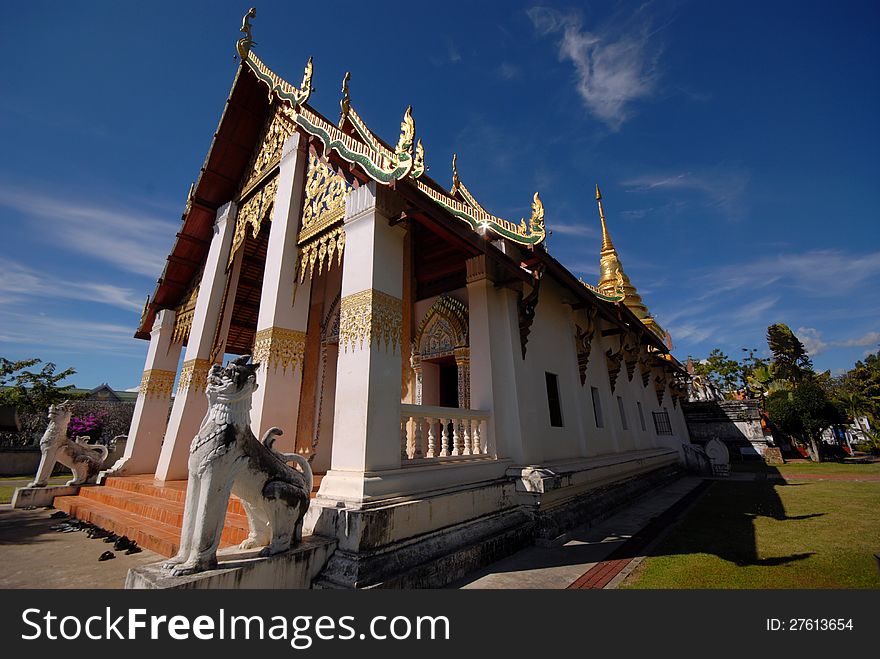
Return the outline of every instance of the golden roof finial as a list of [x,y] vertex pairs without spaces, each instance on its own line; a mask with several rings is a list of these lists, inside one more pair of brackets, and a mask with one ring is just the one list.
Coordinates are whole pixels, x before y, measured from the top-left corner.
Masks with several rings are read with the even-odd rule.
[[295,105],[298,106],[307,102],[311,93],[315,89],[312,87],[313,65],[313,58],[310,56],[304,68],[304,75],[298,93],[295,94]]
[[350,79],[350,72],[346,72],[342,82],[342,90],[343,96],[340,102],[341,113],[339,123],[341,127],[348,115],[351,106],[350,99],[349,88],[348,84]]
[[252,38],[250,19],[255,18],[256,14],[256,7],[251,7],[243,18],[240,30],[245,36],[237,41],[237,50],[240,57],[243,62],[247,59],[247,56],[252,47],[257,44]]
[[618,255],[608,232],[602,202],[601,192],[597,183],[596,188],[596,195],[602,230],[602,246],[600,254],[600,276],[597,288],[602,294],[612,296],[624,295],[624,304],[632,310],[638,318],[643,319],[648,317],[648,310],[637,291],[624,271]]
[[598,184],[596,184],[596,196],[600,217],[602,232],[602,251],[615,250],[607,229],[605,216],[602,204],[602,196]]
[[459,189],[460,185],[460,180],[457,168],[457,154],[455,153],[453,154],[452,163],[453,176],[452,181],[452,187],[450,192],[451,196],[455,196]]
[[401,132],[398,143],[395,150],[397,154],[408,153],[412,152],[415,132],[415,126],[412,114],[412,105],[408,105],[403,120],[400,125]]

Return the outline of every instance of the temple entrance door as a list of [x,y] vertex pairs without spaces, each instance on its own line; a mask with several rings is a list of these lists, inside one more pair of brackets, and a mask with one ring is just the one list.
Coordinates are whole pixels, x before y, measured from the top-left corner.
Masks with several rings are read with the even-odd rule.
[[448,359],[439,364],[439,402],[440,406],[444,407],[459,408],[458,369],[453,359]]
[[318,389],[316,398],[315,421],[312,468],[315,473],[325,473],[330,467],[332,449],[336,382],[336,367],[338,355],[339,319],[339,307],[340,297],[337,296],[322,322],[321,331],[321,355],[317,381],[315,385]]

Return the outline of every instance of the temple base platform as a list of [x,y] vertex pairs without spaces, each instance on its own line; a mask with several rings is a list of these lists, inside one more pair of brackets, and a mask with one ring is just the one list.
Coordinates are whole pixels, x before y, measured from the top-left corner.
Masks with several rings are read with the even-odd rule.
[[300,543],[286,552],[268,557],[259,557],[259,549],[244,551],[231,547],[218,552],[219,568],[191,575],[175,577],[161,568],[161,562],[128,570],[125,589],[309,589],[313,580],[321,570],[336,546],[336,540],[314,536],[304,536]]
[[[168,557],[177,554],[182,523],[187,481],[156,481],[152,475],[134,475],[130,476],[108,476],[101,486],[82,488],[76,496],[58,496],[54,502],[54,506],[74,517],[119,535],[124,535],[138,543],[142,547]],[[221,537],[221,548],[236,546],[248,536],[248,525],[246,515],[239,499],[233,495],[228,505],[225,523]],[[320,476],[315,475],[316,488],[320,483]]]
[[69,496],[73,496],[78,494],[82,486],[78,485],[66,486],[68,485],[53,485],[55,486],[37,487],[24,487],[16,488],[13,495],[11,504],[13,508],[43,507],[52,506],[56,497]]

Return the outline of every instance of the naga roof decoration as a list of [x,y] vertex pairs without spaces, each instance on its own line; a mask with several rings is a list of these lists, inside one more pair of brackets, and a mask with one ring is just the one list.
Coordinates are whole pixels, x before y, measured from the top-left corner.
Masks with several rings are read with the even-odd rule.
[[[346,73],[342,86],[341,115],[339,125],[335,126],[307,105],[312,89],[311,84],[313,68],[311,58],[306,66],[302,83],[299,90],[269,69],[252,50],[253,44],[249,19],[256,15],[252,8],[244,18],[241,29],[245,36],[236,43],[243,64],[269,88],[270,98],[280,101],[284,115],[307,133],[322,142],[325,152],[334,151],[347,162],[359,165],[368,176],[378,183],[389,186],[406,178],[430,199],[458,219],[468,224],[473,230],[488,229],[502,237],[523,245],[535,245],[541,243],[546,235],[544,225],[544,208],[536,192],[533,198],[530,220],[522,219],[519,225],[491,214],[481,207],[463,185],[459,185],[461,200],[421,179],[426,169],[422,142],[415,139],[415,126],[411,106],[407,108],[400,126],[400,135],[395,148],[390,148],[371,132],[352,106],[348,86],[350,74]],[[343,128],[350,125],[353,130],[347,133]]]

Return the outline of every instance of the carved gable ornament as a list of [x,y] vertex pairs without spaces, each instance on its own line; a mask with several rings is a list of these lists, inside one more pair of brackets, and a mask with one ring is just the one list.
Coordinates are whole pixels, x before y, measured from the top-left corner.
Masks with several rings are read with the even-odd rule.
[[535,316],[538,302],[543,271],[540,267],[533,272],[534,278],[531,292],[527,295],[521,296],[518,306],[519,326],[522,355],[524,360],[526,355],[528,339]]
[[455,298],[443,295],[430,308],[421,322],[416,332],[415,345],[418,355],[423,358],[439,357],[453,354],[454,350],[468,345],[468,311],[466,305]]
[[334,172],[326,163],[321,161],[315,154],[311,154],[306,175],[305,190],[301,228],[297,242],[300,249],[299,282],[304,282],[307,268],[309,277],[313,276],[316,263],[318,267],[318,274],[322,273],[325,262],[329,271],[333,264],[335,254],[338,267],[341,263],[345,242],[345,233],[343,223],[345,211],[345,198],[350,189],[345,180]]
[[583,386],[586,381],[586,373],[591,352],[592,342],[597,328],[596,317],[598,313],[598,308],[592,306],[587,312],[586,323],[584,329],[575,324],[575,333],[577,360],[581,384]]
[[624,344],[615,352],[609,348],[606,352],[606,363],[612,393],[614,392],[617,380],[623,359]]
[[275,111],[266,123],[263,132],[246,171],[238,197],[238,211],[235,231],[229,258],[229,265],[231,265],[238,250],[244,242],[248,225],[252,230],[252,235],[255,239],[259,233],[263,221],[271,218],[271,214],[277,192],[278,182],[277,174],[284,144],[293,132],[293,127],[281,112]]

